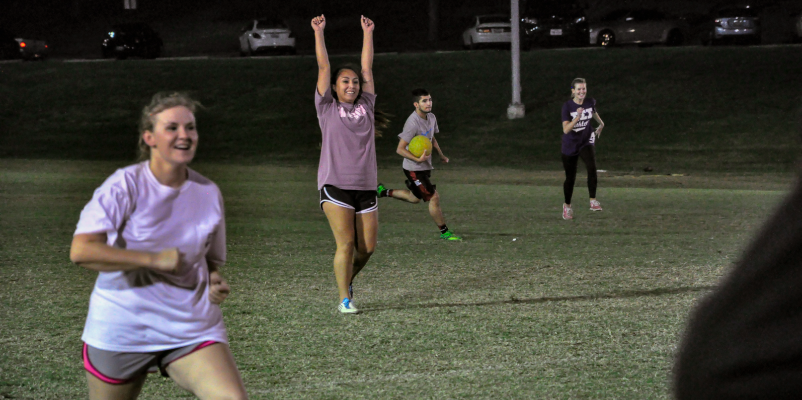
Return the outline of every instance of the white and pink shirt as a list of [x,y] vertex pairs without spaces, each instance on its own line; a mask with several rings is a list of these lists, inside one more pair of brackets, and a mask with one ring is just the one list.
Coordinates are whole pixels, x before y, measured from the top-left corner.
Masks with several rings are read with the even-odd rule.
[[182,256],[178,272],[167,274],[143,268],[130,271],[100,272],[90,298],[89,310],[82,338],[90,346],[104,350],[122,352],[150,352],[172,349],[204,341],[229,342],[219,306],[211,303],[208,297],[208,262],[219,267],[226,259],[226,234],[222,194],[214,183],[189,168],[187,180],[178,190],[158,183],[146,161],[117,170],[96,191],[81,213],[75,234],[106,233],[108,245],[120,248],[153,252],[176,247]]

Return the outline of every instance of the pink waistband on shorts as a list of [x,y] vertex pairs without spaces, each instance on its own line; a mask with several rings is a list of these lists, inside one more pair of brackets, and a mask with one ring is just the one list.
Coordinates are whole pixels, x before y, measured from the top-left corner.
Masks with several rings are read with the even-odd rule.
[[123,384],[128,382],[131,380],[121,380],[108,377],[99,372],[91,363],[88,357],[87,344],[84,342],[82,354],[83,353],[84,368],[91,374],[106,383],[113,384]]

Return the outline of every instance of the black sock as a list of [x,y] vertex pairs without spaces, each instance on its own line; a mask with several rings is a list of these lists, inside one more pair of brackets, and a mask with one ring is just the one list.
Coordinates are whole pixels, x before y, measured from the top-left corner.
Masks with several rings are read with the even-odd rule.
[[393,189],[385,189],[379,193],[379,197],[392,197],[392,193]]
[[448,229],[447,225],[444,225],[439,227],[441,234],[447,233]]

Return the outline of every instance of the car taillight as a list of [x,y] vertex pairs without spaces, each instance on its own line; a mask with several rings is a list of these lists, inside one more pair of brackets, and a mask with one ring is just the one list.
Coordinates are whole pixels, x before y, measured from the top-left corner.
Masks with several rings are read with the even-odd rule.
[[25,48],[26,47],[26,43],[24,42],[20,42],[20,44],[19,44],[21,48]]
[[487,28],[477,28],[477,32],[482,33],[491,33],[492,31],[491,29]]

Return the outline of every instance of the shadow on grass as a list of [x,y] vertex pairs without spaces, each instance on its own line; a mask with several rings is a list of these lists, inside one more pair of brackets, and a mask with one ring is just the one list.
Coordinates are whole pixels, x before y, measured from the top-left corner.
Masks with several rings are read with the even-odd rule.
[[430,308],[453,307],[474,307],[513,304],[531,304],[555,302],[584,301],[606,299],[619,299],[645,297],[653,297],[706,291],[714,289],[717,286],[697,286],[694,287],[660,288],[648,290],[632,290],[572,296],[544,297],[529,299],[519,299],[513,296],[508,300],[466,303],[439,303],[371,308],[363,308],[359,311],[363,313],[379,312],[393,310],[426,309]]

